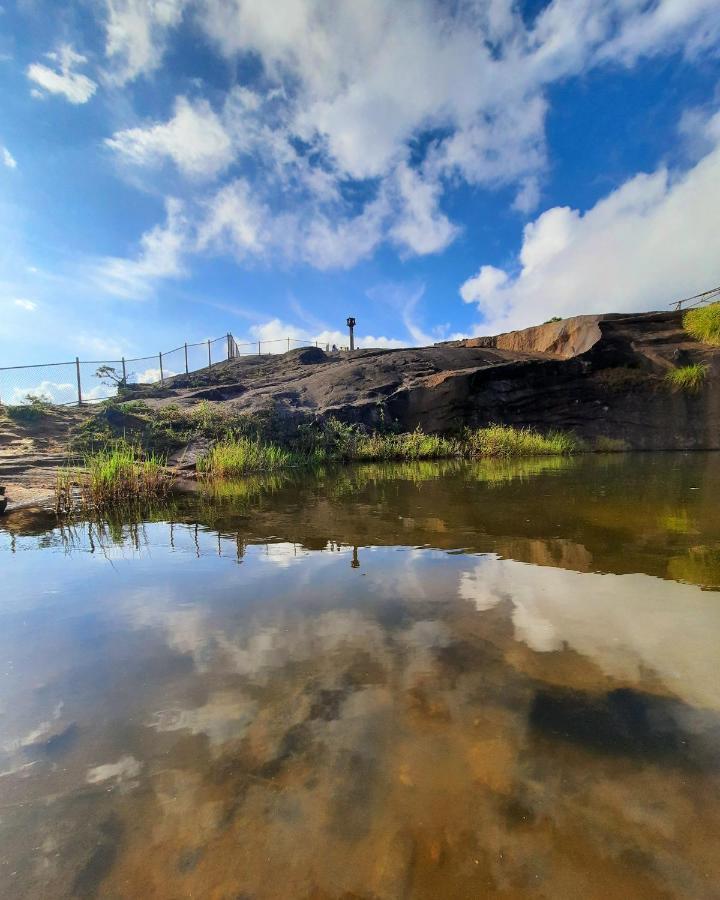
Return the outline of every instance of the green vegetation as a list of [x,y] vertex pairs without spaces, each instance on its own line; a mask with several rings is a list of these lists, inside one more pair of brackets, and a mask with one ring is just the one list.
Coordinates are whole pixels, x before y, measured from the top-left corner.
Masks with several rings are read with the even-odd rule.
[[216,444],[198,463],[198,471],[216,477],[228,477],[263,471],[274,471],[289,466],[296,460],[296,456],[289,451],[274,444],[266,443],[240,436],[227,439]]
[[389,433],[358,434],[354,442],[349,458],[355,461],[423,460],[452,457],[460,454],[460,447],[457,441],[435,435],[427,435],[418,428],[414,432],[397,434]]
[[55,509],[58,514],[69,514],[77,505],[100,510],[115,510],[149,502],[165,495],[172,485],[172,479],[165,469],[165,460],[154,454],[144,454],[140,449],[129,444],[119,444],[109,449],[89,454],[85,459],[83,468],[60,470],[56,475],[55,498]]
[[698,341],[720,347],[720,303],[713,303],[688,310],[683,317],[683,328]]
[[496,457],[507,458],[552,455],[563,455],[577,452],[581,449],[580,442],[571,434],[559,432],[550,432],[546,436],[529,428],[517,428],[501,425],[493,425],[489,427],[466,431],[464,438],[464,442],[467,455],[481,457]]
[[219,406],[203,400],[190,407],[181,407],[176,403],[154,408],[142,400],[122,400],[112,398],[101,405],[95,414],[82,423],[73,436],[72,449],[78,452],[90,452],[130,442],[146,451],[167,455],[195,440],[202,438],[212,441],[222,440],[232,435],[241,435],[253,438],[266,439],[271,437],[275,424],[272,408],[257,415],[238,414],[226,411]]
[[330,420],[319,425],[301,426],[297,442],[286,448],[275,443],[233,435],[216,443],[198,465],[198,470],[205,475],[224,477],[262,471],[271,472],[285,467],[331,462],[412,461],[468,457],[497,457],[506,458],[571,454],[581,449],[579,442],[571,435],[556,432],[544,435],[532,430],[496,425],[468,431],[459,439],[426,434],[419,429],[408,433],[365,433],[356,426]]
[[549,324],[561,321],[563,320],[562,317],[556,316],[554,316],[544,322],[543,324]]
[[18,405],[10,405],[5,407],[5,411],[7,416],[14,421],[24,423],[28,423],[35,422],[51,414],[53,410],[53,406],[47,397],[31,394],[30,393],[25,396],[25,403]]
[[691,364],[669,371],[665,377],[666,382],[672,389],[679,390],[689,393],[696,393],[700,390],[708,372],[708,366],[701,364]]

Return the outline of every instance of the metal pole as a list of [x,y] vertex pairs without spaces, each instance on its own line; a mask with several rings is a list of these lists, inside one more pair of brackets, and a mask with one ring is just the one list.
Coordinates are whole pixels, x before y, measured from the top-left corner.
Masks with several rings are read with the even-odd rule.
[[162,352],[159,352],[159,357],[160,379],[160,384],[164,384],[163,366],[162,357]]
[[258,341],[258,355],[261,355],[261,348],[260,350],[261,343],[262,342]]
[[229,361],[232,357],[231,356],[231,346],[230,335],[228,332],[226,335],[226,352],[227,358]]
[[76,357],[76,371],[77,379],[78,401],[78,406],[82,405],[81,380],[80,368],[80,364],[79,357]]
[[288,352],[290,351],[290,340],[292,340],[289,337],[287,338]]
[[188,359],[188,348],[187,341],[184,345],[185,363],[186,375],[189,374]]
[[212,368],[211,351],[211,341],[209,340],[207,341],[208,349],[208,368]]
[[127,382],[126,364],[124,356],[123,358],[122,356],[122,365],[123,379],[123,383]]

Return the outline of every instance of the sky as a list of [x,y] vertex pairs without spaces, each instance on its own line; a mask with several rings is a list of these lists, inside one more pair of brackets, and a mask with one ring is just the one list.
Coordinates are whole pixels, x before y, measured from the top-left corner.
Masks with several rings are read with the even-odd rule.
[[228,0],[0,0],[0,365],[139,356],[231,332],[240,343],[281,338],[346,343],[345,318],[354,315],[360,346],[425,345],[466,335],[490,334],[580,313],[665,309],[672,300],[720,285],[720,4],[715,0]]

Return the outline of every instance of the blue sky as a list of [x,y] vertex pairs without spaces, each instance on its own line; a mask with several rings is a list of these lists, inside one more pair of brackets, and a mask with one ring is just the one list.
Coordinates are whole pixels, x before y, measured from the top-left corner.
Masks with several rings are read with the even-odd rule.
[[92,0],[61,5],[39,0],[0,0],[0,365],[140,355],[232,331],[240,341],[288,336],[341,342],[345,316],[355,314],[362,344],[381,346],[422,344],[459,335],[490,333],[584,312],[652,309],[720,283],[720,8],[716,0],[457,0],[453,2],[366,0]]

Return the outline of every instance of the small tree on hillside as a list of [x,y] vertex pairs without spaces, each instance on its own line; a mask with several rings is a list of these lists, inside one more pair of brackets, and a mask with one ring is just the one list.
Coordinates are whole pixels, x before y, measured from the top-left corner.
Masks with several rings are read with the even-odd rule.
[[107,386],[116,388],[119,395],[128,388],[128,376],[121,373],[111,365],[102,365],[96,370],[95,375],[101,382]]

